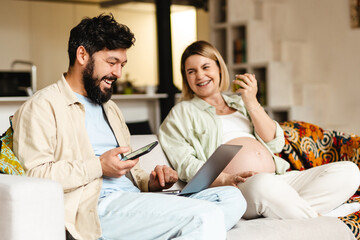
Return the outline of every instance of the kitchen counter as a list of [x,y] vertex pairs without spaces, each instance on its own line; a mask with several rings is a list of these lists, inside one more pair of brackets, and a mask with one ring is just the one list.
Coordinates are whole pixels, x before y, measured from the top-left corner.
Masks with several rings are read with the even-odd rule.
[[[153,132],[157,134],[160,124],[161,124],[159,99],[167,98],[167,94],[163,93],[158,94],[131,94],[127,95],[123,94],[114,94],[111,99],[118,105],[122,112],[127,122],[134,122],[149,121],[150,126]],[[16,111],[29,97],[0,97],[0,134],[4,132],[9,126],[9,116],[14,114]]]

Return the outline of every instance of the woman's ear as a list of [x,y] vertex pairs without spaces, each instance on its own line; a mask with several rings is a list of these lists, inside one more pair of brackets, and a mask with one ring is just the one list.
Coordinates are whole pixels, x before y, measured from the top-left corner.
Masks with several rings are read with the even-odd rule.
[[87,63],[89,56],[89,55],[86,50],[83,46],[79,46],[77,49],[76,56],[77,61],[81,64],[79,65],[85,65]]

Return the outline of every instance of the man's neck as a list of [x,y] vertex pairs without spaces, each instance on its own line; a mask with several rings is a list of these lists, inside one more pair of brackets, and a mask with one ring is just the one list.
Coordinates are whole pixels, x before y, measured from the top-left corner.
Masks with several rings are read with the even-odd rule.
[[81,73],[78,72],[72,68],[68,68],[70,69],[64,74],[65,79],[73,91],[81,95],[86,96],[87,96],[87,94],[83,84],[82,77]]

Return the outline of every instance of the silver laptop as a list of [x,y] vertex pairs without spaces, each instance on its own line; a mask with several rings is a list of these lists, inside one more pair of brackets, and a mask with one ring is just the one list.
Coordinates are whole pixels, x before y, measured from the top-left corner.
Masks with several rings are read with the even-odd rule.
[[216,150],[198,171],[188,184],[181,190],[165,190],[161,193],[171,194],[183,196],[199,192],[209,187],[213,182],[225,168],[234,157],[238,153],[242,147],[242,145],[235,145],[221,144]]

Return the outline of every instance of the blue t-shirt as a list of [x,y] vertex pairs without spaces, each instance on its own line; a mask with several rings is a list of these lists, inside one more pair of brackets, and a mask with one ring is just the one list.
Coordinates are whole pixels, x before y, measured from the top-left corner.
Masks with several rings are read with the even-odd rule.
[[[119,146],[111,128],[108,122],[105,114],[101,105],[94,103],[88,98],[76,93],[75,93],[79,100],[85,107],[85,124],[87,132],[95,154],[96,156],[100,156],[105,152],[111,149],[115,148]],[[141,192],[125,175],[119,178],[115,178],[103,177],[103,182],[101,191],[100,198],[103,198],[112,193],[118,191]]]

